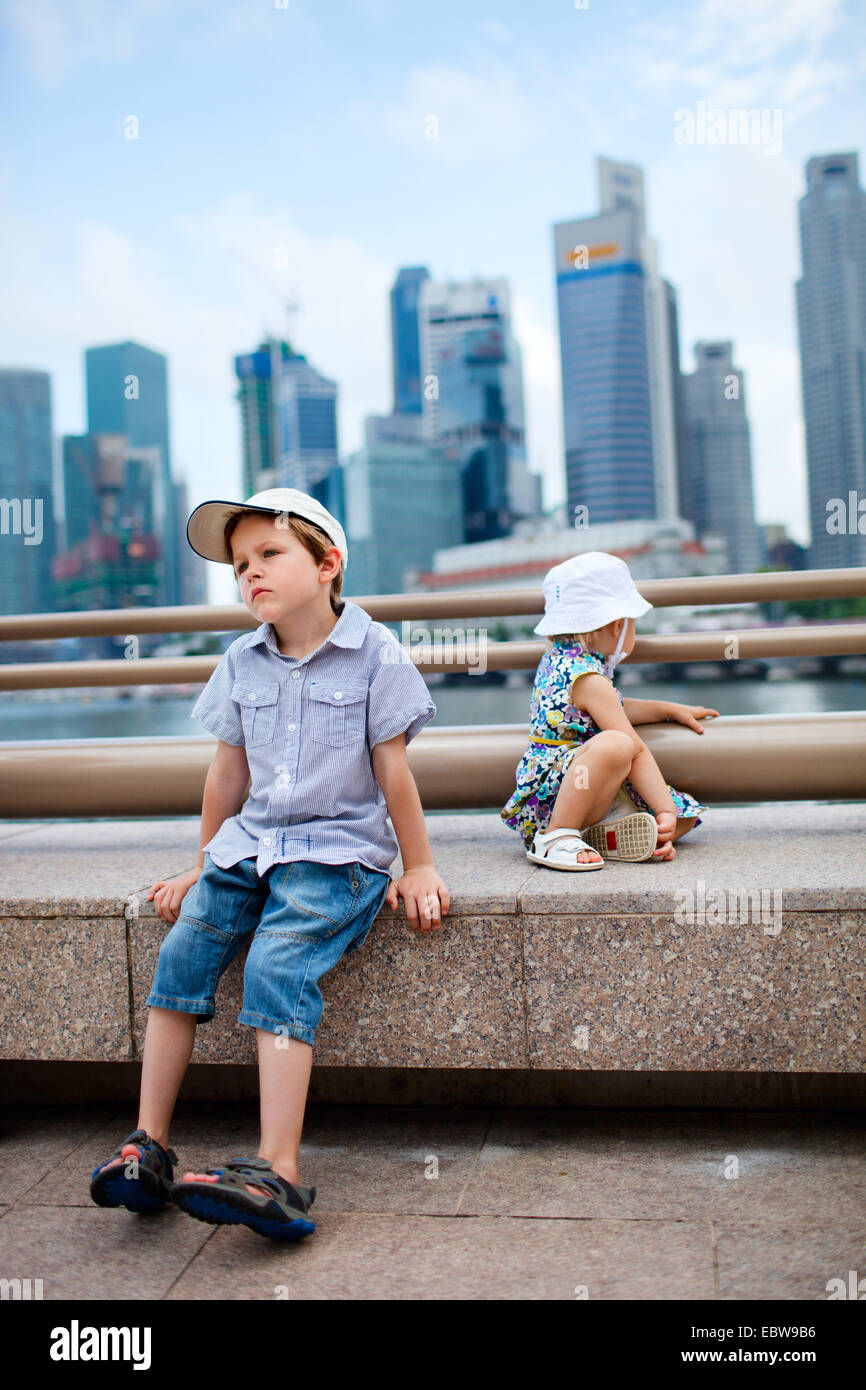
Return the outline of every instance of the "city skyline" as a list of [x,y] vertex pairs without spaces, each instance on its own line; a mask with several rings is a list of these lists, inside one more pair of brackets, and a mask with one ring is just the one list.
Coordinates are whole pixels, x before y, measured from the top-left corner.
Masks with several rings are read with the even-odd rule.
[[[335,26],[299,2],[287,13],[234,4],[215,17],[204,5],[149,6],[147,20],[94,5],[39,7],[54,26],[7,4],[6,93],[23,134],[5,155],[5,242],[16,276],[2,341],[2,364],[48,371],[52,376],[55,436],[85,432],[82,351],[93,344],[134,339],[169,357],[173,464],[189,487],[190,504],[240,488],[240,428],[233,393],[233,355],[268,332],[289,340],[340,386],[340,453],[346,457],[362,440],[364,417],[392,409],[388,292],[400,266],[427,265],[439,281],[502,277],[512,288],[514,329],[525,359],[528,465],[544,477],[546,507],[565,499],[560,378],[550,239],[554,222],[593,215],[597,155],[639,165],[648,179],[647,219],[660,250],[659,272],[677,290],[682,369],[693,370],[695,342],[730,339],[749,384],[757,517],[806,540],[806,482],[794,297],[800,267],[797,216],[809,156],[856,147],[864,116],[862,18],[851,6],[827,0],[803,9],[769,3],[757,17],[747,5],[658,6],[650,24],[638,5],[524,15],[511,3],[467,24],[447,2],[434,30],[389,4],[362,3]],[[700,104],[782,110],[782,149],[676,142],[674,113]],[[221,106],[161,62],[169,38],[181,54],[206,47],[207,69]],[[362,83],[351,64],[359,44],[377,47]],[[70,92],[96,84],[86,110],[70,112]],[[139,139],[125,139],[124,122],[135,112]],[[280,71],[282,99],[270,95],[269,75]],[[247,106],[255,120],[255,149],[242,116]],[[282,305],[296,298],[301,308],[288,323]],[[316,64],[333,79],[316,92]],[[303,141],[289,134],[303,112]],[[38,172],[27,151],[40,148]]]

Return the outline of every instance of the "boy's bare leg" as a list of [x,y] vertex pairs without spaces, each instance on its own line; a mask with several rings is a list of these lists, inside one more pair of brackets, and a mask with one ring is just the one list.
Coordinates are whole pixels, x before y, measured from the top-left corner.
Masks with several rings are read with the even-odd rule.
[[276,1172],[294,1184],[300,1183],[299,1152],[313,1053],[313,1047],[302,1040],[257,1030],[259,1057],[261,1136],[259,1156],[268,1159]]
[[[276,1173],[295,1185],[300,1185],[299,1150],[313,1055],[312,1046],[300,1040],[257,1028],[259,1063],[261,1139],[257,1155],[268,1160]],[[216,1177],[203,1174],[185,1173],[184,1180],[217,1181]],[[248,1191],[261,1196],[261,1190],[247,1183]]]
[[168,1146],[169,1127],[180,1086],[187,1069],[195,1041],[198,1015],[151,1006],[147,1022],[143,1062],[138,1126],[164,1147]]
[[[144,1130],[158,1143],[167,1149],[170,1123],[180,1086],[187,1068],[195,1040],[197,1021],[196,1015],[150,1005],[146,1030],[137,1128]],[[123,1163],[124,1159],[116,1159],[113,1163]]]

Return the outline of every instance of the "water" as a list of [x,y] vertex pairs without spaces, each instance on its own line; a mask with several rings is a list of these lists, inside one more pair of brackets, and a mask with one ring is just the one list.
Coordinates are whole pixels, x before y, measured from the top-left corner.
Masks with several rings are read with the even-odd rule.
[[[7,741],[109,737],[171,736],[201,736],[207,732],[190,714],[198,692],[174,698],[130,699],[110,693],[68,691],[61,700],[39,700],[35,691],[29,699],[0,692],[0,739]],[[675,701],[717,709],[721,715],[805,713],[866,710],[866,677],[841,675],[801,677],[781,682],[747,678],[708,681],[630,682],[619,687],[625,698]],[[527,724],[531,684],[504,686],[485,685],[469,677],[463,686],[433,685],[430,691],[438,711],[427,727],[451,725]]]

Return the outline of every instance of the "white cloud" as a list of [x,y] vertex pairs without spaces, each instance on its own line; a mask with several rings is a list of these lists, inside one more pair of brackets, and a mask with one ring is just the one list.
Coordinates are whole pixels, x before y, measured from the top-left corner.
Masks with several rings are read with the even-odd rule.
[[7,0],[6,19],[11,32],[23,46],[33,75],[43,84],[52,85],[60,81],[67,72],[90,62],[129,63],[134,56],[141,32],[168,8],[169,0],[137,0],[135,5],[117,4],[115,0],[33,0]]
[[685,10],[676,24],[643,23],[633,26],[624,59],[640,91],[671,91],[672,106],[680,105],[686,87],[693,90],[695,97],[721,107],[762,106],[784,109],[786,123],[790,125],[845,86],[852,73],[848,66],[821,57],[823,44],[840,29],[846,19],[844,0],[706,0],[694,11]]
[[130,64],[148,47],[170,44],[175,49],[191,48],[200,64],[212,50],[229,47],[233,51],[244,42],[279,42],[290,28],[293,44],[316,34],[313,8],[306,9],[303,0],[291,0],[286,9],[277,9],[272,0],[184,0],[180,7],[176,0],[6,0],[6,26],[24,51],[31,74],[44,86],[54,86],[89,64]]
[[[469,164],[488,153],[509,157],[528,149],[538,137],[538,125],[533,106],[528,100],[517,76],[508,69],[500,68],[483,73],[445,65],[430,65],[411,69],[406,80],[404,94],[399,102],[369,116],[373,124],[408,151],[460,164]],[[437,128],[428,124],[431,117],[435,118]],[[433,137],[425,132],[438,130]]]

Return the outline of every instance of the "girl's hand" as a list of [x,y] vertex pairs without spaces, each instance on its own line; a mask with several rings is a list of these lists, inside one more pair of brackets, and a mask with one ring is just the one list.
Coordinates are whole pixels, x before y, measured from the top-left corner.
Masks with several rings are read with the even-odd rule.
[[406,872],[397,880],[390,883],[385,900],[392,909],[397,910],[399,897],[403,898],[408,919],[414,930],[428,931],[441,928],[440,912],[447,913],[450,906],[450,896],[444,882],[431,864],[418,866]]
[[707,708],[701,705],[690,705],[671,702],[662,702],[666,719],[684,724],[702,735],[705,729],[696,721],[702,718],[719,716],[719,711]]
[[159,881],[152,885],[146,895],[146,900],[153,898],[158,914],[166,921],[173,925],[177,920],[181,903],[189,889],[198,879],[203,870],[198,866],[168,881]]
[[672,840],[676,825],[677,818],[675,813],[665,811],[654,814],[658,829],[656,848],[653,853],[653,857],[662,860],[668,860],[673,858],[676,852]]

